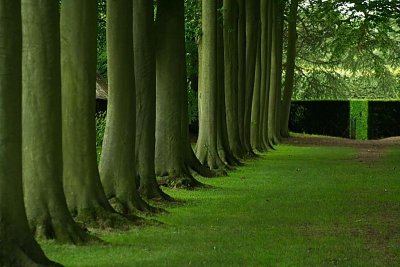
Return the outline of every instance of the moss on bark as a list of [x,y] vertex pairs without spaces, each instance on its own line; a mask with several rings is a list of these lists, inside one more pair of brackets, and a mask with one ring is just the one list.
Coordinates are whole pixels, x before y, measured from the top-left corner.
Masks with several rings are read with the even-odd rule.
[[152,1],[144,0],[133,1],[133,31],[135,68],[136,100],[136,122],[138,131],[136,131],[136,153],[137,171],[140,181],[139,192],[144,198],[149,199],[165,200],[168,201],[173,199],[163,192],[156,181],[154,160],[155,156],[155,123],[156,109],[155,105],[156,99],[156,84],[155,80],[156,76],[155,39],[153,34],[149,34],[155,31],[154,22],[153,5]]
[[183,133],[183,126],[187,130],[187,121],[182,123],[182,113],[187,111],[184,103],[186,90],[185,86],[186,80],[185,60],[184,19],[184,0],[160,0],[157,4],[156,29],[156,123],[155,167],[156,174],[165,178],[165,181],[171,181],[171,186],[184,185],[193,187],[202,185],[191,174],[188,164],[192,161],[188,152],[189,146],[188,139]]
[[22,178],[22,147],[21,143],[22,137],[21,105],[22,99],[22,63],[21,65],[22,50],[21,2],[12,0],[0,0],[0,114],[0,266],[62,266],[49,260],[45,255],[38,244],[31,235],[26,215],[23,201]]
[[22,0],[23,41],[23,123],[24,127],[23,136],[23,174],[25,203],[29,224],[35,236],[41,239],[54,239],[59,242],[78,244],[83,244],[97,239],[89,235],[74,222],[68,210],[64,194],[62,180],[62,171],[63,167],[62,158],[61,117],[61,93],[60,48],[59,7],[57,3],[51,0],[47,0],[43,5],[31,0]]

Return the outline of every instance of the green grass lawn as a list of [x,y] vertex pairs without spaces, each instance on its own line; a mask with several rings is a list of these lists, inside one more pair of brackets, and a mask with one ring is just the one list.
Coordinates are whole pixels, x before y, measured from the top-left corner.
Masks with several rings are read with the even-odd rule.
[[67,266],[275,266],[400,266],[400,150],[393,150],[377,163],[361,163],[352,159],[355,151],[349,148],[315,147],[298,147],[283,145],[276,151],[264,155],[260,160],[250,161],[243,167],[226,177],[200,180],[216,188],[190,191],[186,190],[166,190],[170,195],[186,202],[168,208],[169,213],[160,215],[155,218],[165,224],[161,226],[145,226],[126,232],[103,232],[98,234],[110,244],[81,247],[58,245],[51,243],[41,244],[49,257]]

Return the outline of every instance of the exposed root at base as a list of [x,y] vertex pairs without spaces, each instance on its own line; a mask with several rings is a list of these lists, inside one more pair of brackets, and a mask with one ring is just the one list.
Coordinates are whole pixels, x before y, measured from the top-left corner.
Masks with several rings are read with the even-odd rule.
[[135,225],[139,225],[143,223],[143,219],[134,215],[123,215],[115,212],[108,211],[100,207],[98,208],[80,210],[75,218],[76,221],[80,223],[86,228],[95,228],[104,230],[111,229],[124,230],[128,230]]
[[142,197],[147,200],[150,200],[158,202],[170,202],[175,200],[170,196],[161,190],[158,185],[155,185],[151,187],[143,187],[145,186],[139,188],[139,192]]
[[[41,266],[56,267],[62,267],[62,265],[58,263],[48,260],[41,251],[36,253],[36,249],[31,250],[30,248],[22,248],[14,244],[6,244],[2,241],[0,244],[0,266],[20,266],[37,267]],[[33,245],[33,248],[37,245]]]
[[[145,213],[158,213],[159,209],[150,205],[142,199],[139,197],[134,200],[123,201],[115,197],[114,197],[109,200],[109,201],[112,207],[119,213],[130,216],[132,215],[135,216],[136,214]],[[139,217],[136,218],[139,219]]]
[[100,243],[104,242],[96,237],[89,234],[88,230],[81,228],[78,224],[73,221],[69,223],[65,221],[47,219],[40,222],[31,223],[29,224],[33,227],[32,231],[36,239],[49,240],[55,240],[56,242],[68,244],[81,245]]
[[188,175],[186,176],[180,176],[176,177],[166,176],[159,178],[159,185],[164,186],[172,188],[182,188],[191,189],[195,188],[204,187],[205,185],[195,179],[194,177]]

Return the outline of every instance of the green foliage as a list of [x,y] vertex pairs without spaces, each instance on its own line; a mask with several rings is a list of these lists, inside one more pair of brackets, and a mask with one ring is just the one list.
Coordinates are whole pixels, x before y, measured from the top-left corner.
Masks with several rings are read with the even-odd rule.
[[106,0],[98,0],[97,3],[98,8],[97,25],[97,69],[100,74],[104,77],[107,77],[107,62],[106,39]]
[[168,194],[179,200],[185,200],[184,204],[167,206],[168,213],[163,213],[156,218],[163,225],[141,226],[125,232],[114,232],[106,231],[97,233],[107,244],[84,246],[61,245],[53,243],[42,244],[44,250],[50,258],[67,266],[288,266],[396,266],[400,258],[398,223],[400,219],[398,204],[400,200],[400,177],[397,172],[400,149],[373,167],[354,160],[355,151],[348,148],[320,147],[296,147],[284,145],[272,153],[268,153],[256,161],[248,161],[245,167],[230,174],[229,178],[201,179],[204,183],[212,185],[212,189],[188,190],[166,190]]
[[185,0],[185,38],[186,60],[187,79],[188,101],[189,123],[196,121],[198,117],[198,99],[197,95],[198,87],[198,43],[201,33],[201,8],[200,1],[196,0]]
[[399,6],[394,4],[395,1],[331,1],[311,0],[302,2],[299,14],[298,33],[299,37],[298,44],[298,54],[296,66],[296,83],[294,95],[294,99],[398,99],[400,95],[400,54]]
[[354,139],[361,140],[368,140],[368,101],[360,100],[354,100],[350,101],[350,137]]
[[197,92],[194,92],[189,85],[188,94],[188,106],[189,120],[189,124],[193,123],[194,122],[198,119],[198,101]]
[[101,151],[103,141],[104,133],[106,125],[106,117],[107,113],[105,112],[98,112],[96,115],[95,119],[96,121],[96,147],[98,158],[100,157]]

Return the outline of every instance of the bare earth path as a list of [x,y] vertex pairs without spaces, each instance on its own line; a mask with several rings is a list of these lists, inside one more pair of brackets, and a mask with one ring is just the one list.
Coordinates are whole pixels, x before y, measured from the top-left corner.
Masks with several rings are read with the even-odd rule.
[[303,137],[295,136],[297,137],[284,138],[283,143],[291,145],[300,146],[320,146],[349,147],[356,149],[357,153],[354,159],[360,162],[372,163],[379,160],[383,155],[388,148],[398,146],[396,147],[400,147],[400,137],[393,137],[377,140],[366,140],[366,141],[332,137],[309,137],[305,136]]

